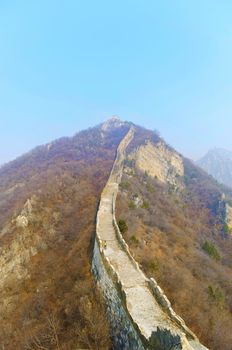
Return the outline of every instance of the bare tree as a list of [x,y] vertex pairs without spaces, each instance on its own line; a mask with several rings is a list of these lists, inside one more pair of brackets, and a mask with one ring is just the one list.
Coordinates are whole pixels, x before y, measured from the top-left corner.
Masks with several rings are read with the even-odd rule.
[[108,349],[110,341],[109,336],[109,329],[108,323],[106,319],[102,303],[96,304],[91,302],[88,298],[84,297],[81,302],[81,306],[80,310],[84,317],[84,324],[77,322],[75,326],[74,332],[77,337],[78,341],[85,346],[90,349],[99,350]]
[[46,316],[46,322],[44,327],[36,330],[33,332],[29,332],[29,334],[26,334],[26,344],[25,349],[28,350],[50,350],[52,345],[56,350],[61,350],[59,337],[60,329],[60,322],[56,314],[55,313],[51,313]]

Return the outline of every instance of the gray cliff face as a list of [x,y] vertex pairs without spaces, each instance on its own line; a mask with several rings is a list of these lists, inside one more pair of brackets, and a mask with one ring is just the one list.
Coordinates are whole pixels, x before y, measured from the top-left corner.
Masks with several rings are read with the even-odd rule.
[[202,168],[209,174],[213,176],[217,181],[226,185],[232,187],[232,151],[230,151],[222,149],[213,149],[215,150],[210,150],[205,156],[197,161],[197,164]]

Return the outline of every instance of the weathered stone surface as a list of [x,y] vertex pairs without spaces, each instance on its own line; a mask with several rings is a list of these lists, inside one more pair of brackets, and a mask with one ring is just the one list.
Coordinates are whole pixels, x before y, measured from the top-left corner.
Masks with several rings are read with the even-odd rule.
[[154,280],[149,280],[140,269],[137,263],[131,255],[129,249],[120,232],[115,217],[115,202],[122,173],[123,164],[126,148],[133,136],[133,130],[130,130],[119,146],[116,159],[109,179],[102,193],[97,217],[96,232],[96,237],[92,265],[92,269],[99,286],[102,291],[106,301],[109,319],[112,328],[114,344],[114,349],[142,349],[164,350],[171,349],[198,350],[207,350],[204,346],[200,344],[198,339],[188,328],[183,321],[173,310],[170,303],[161,289]]
[[8,285],[17,285],[18,281],[23,281],[29,277],[29,273],[30,259],[40,251],[46,249],[46,245],[43,241],[40,235],[36,235],[30,225],[36,215],[33,212],[33,206],[36,206],[36,197],[34,196],[30,199],[28,199],[22,209],[21,213],[17,217],[12,219],[8,224],[7,222],[5,234],[10,233],[18,228],[17,232],[15,232],[13,239],[7,243],[0,246],[0,294],[5,296],[0,302],[0,316],[6,314],[10,309],[11,305],[16,305],[11,303],[11,298],[17,298],[17,294],[11,297],[8,297],[7,292]]
[[[97,241],[95,243],[93,261],[93,272],[97,280],[99,286],[103,292],[105,300],[107,301],[107,311],[113,331],[113,337],[114,349],[129,349],[140,350],[144,348],[137,332],[132,322],[123,305],[122,298],[122,287],[117,277],[115,278],[110,274],[114,272],[112,270],[110,273],[109,266],[107,261],[104,262],[102,254],[99,249]],[[108,265],[107,267],[104,265]]]
[[232,229],[232,207],[228,204],[226,204],[226,224],[228,225],[229,229]]
[[32,198],[27,200],[21,213],[16,219],[16,226],[18,227],[25,228],[28,226],[29,222],[32,217],[33,204],[37,198],[33,197]]
[[[32,246],[32,242],[33,238],[28,230],[24,230],[8,247],[0,249],[0,268],[1,272],[0,289],[3,287],[6,280],[9,279],[15,278],[20,280],[26,278],[28,274],[28,271],[26,267],[30,260],[31,256],[33,256],[37,253],[36,248]],[[38,242],[33,242],[34,245]]]
[[155,145],[149,141],[145,145],[141,145],[134,153],[131,158],[135,160],[136,167],[141,170],[145,172],[152,177],[155,177],[159,180],[164,183],[168,183],[175,186],[179,187],[181,184],[181,178],[184,174],[184,169],[182,157],[178,153],[173,150],[169,149],[163,142],[159,142],[159,143]]
[[27,227],[29,222],[28,223],[28,219],[27,217],[23,215],[19,215],[16,219],[16,223],[17,227],[25,228]]

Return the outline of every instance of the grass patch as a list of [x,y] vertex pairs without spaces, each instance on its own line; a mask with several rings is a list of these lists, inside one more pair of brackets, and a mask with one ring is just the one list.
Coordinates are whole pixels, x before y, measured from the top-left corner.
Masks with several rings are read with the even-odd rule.
[[135,201],[130,201],[128,205],[129,209],[133,209],[132,210],[136,208],[136,206],[134,202]]
[[120,219],[118,222],[118,226],[121,233],[123,234],[127,232],[128,231],[128,227],[126,221],[124,219]]
[[132,237],[131,235],[130,242],[133,244],[138,244],[139,242],[139,241],[134,234]]
[[148,183],[146,186],[147,191],[151,193],[154,192],[154,187],[150,184]]
[[120,187],[122,190],[129,190],[131,186],[130,183],[125,181],[126,182],[121,182]]
[[141,207],[141,208],[145,209],[149,209],[150,207],[149,203],[147,201],[143,201],[143,203]]
[[210,298],[214,301],[220,306],[222,307],[224,304],[225,300],[225,296],[223,290],[219,287],[214,287],[210,285],[209,287],[208,285],[208,294]]
[[207,241],[205,241],[202,246],[202,248],[204,251],[206,253],[212,258],[216,260],[220,260],[220,255],[217,249],[214,244]]

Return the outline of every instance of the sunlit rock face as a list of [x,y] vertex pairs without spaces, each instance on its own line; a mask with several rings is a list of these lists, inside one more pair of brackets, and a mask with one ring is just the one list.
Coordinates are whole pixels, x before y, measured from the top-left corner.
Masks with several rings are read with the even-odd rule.
[[228,204],[226,204],[226,223],[228,226],[231,231],[232,229],[232,207]]
[[184,175],[184,167],[182,157],[178,153],[168,147],[162,141],[155,145],[152,142],[148,141],[145,145],[141,145],[134,153],[131,158],[135,160],[135,164],[137,168],[147,173],[150,177],[155,177],[159,180],[164,183],[168,183],[176,187],[182,186],[182,178]]
[[35,197],[32,197],[32,199],[28,199],[25,204],[23,209],[21,213],[16,219],[16,226],[18,227],[25,228],[27,227],[32,216],[32,206],[35,201]]
[[37,254],[37,245],[40,243],[38,237],[34,235],[32,230],[29,228],[30,222],[33,218],[33,206],[36,202],[36,198],[34,195],[32,198],[27,200],[20,214],[16,218],[12,220],[11,224],[8,229],[9,233],[15,230],[19,229],[19,230],[10,244],[0,248],[0,268],[1,272],[0,293],[7,282],[14,280],[15,281],[20,280],[27,277],[28,273],[27,265],[29,262],[31,257]]
[[23,215],[19,215],[16,219],[16,223],[17,227],[26,228],[28,225],[28,219],[27,217]]

